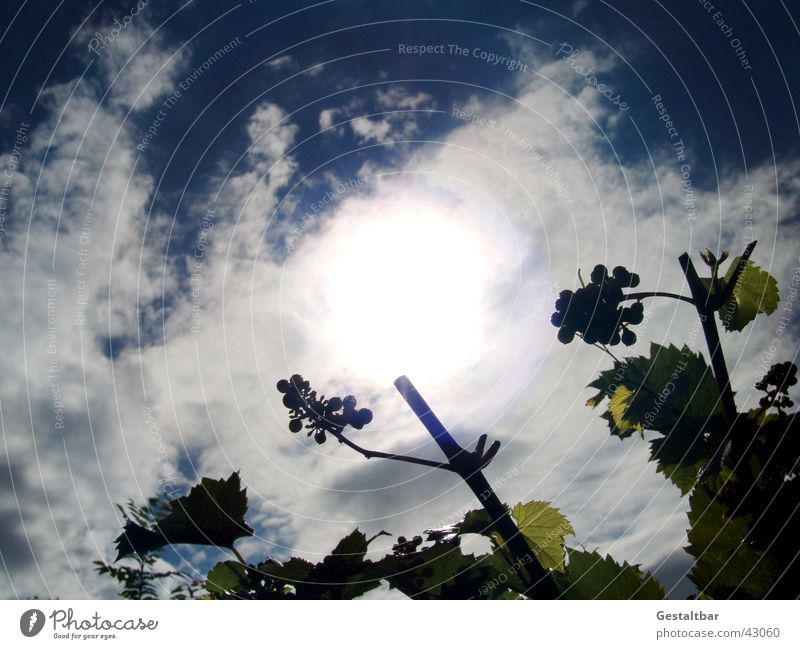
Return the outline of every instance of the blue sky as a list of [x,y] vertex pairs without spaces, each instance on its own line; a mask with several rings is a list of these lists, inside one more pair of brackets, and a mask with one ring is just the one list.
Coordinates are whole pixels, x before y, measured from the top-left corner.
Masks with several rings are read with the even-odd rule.
[[[259,537],[242,545],[246,556],[316,556],[354,527],[406,535],[446,520],[471,500],[463,485],[428,471],[361,458],[329,443],[320,447],[289,434],[275,381],[299,371],[326,392],[353,391],[376,412],[360,440],[378,448],[435,457],[437,451],[391,386],[392,377],[407,372],[465,445],[486,430],[504,445],[490,472],[514,475],[500,496],[508,501],[551,499],[575,524],[576,542],[658,571],[671,587],[687,564],[682,554],[686,505],[647,461],[647,444],[610,440],[604,422],[585,406],[585,385],[610,363],[600,352],[577,344],[561,346],[549,321],[553,291],[576,286],[578,267],[626,265],[652,289],[682,291],[678,254],[706,248],[742,249],[748,232],[760,241],[755,258],[787,287],[798,265],[797,13],[782,3],[711,2],[349,2],[137,3],[121,2],[2,5],[0,165],[10,181],[0,203],[5,359],[0,391],[4,446],[0,451],[0,590],[3,596],[105,597],[114,593],[91,572],[91,560],[109,557],[120,525],[112,504],[155,494],[169,477],[183,490],[203,474],[218,477],[241,469]],[[776,322],[764,319],[724,341],[741,406],[751,401],[759,362],[775,336]],[[674,303],[651,303],[634,352],[645,353],[650,340],[681,342],[692,334],[692,314]],[[219,555],[179,548],[169,559],[200,570]],[[797,356],[798,323],[791,322],[781,344],[781,360]]]

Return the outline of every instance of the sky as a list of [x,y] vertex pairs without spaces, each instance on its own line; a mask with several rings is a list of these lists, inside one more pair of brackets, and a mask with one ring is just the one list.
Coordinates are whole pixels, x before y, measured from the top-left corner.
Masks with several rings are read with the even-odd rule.
[[[506,503],[548,499],[570,519],[577,533],[566,541],[654,570],[674,598],[687,596],[686,500],[654,470],[645,440],[612,438],[598,413],[585,406],[586,385],[613,362],[601,351],[582,344],[561,345],[549,320],[555,296],[600,262],[638,272],[646,289],[687,293],[677,257],[705,249],[738,251],[757,238],[754,260],[778,278],[782,300],[799,265],[800,137],[797,5],[789,2],[716,1],[380,2],[88,2],[5,2],[0,9],[0,254],[3,367],[0,377],[0,597],[113,598],[114,585],[93,573],[92,560],[112,560],[121,522],[115,503],[184,493],[203,476],[219,478],[240,470],[257,534],[240,545],[248,560],[296,555],[318,560],[352,529],[406,536],[453,521],[474,502],[472,494],[448,472],[363,457],[330,441],[323,445],[291,433],[275,382],[299,371],[323,394],[353,394],[374,412],[374,422],[351,436],[364,446],[439,460],[439,451],[392,385],[406,373],[459,442],[470,448],[484,431],[503,445],[486,474]],[[741,333],[722,335],[739,407],[754,405],[760,365],[776,339],[777,318],[759,318]],[[647,353],[650,342],[686,344],[708,356],[690,308],[674,300],[650,300],[631,355]],[[176,546],[164,560],[198,575],[224,556],[220,550]],[[778,360],[796,359],[800,330],[791,318],[777,345]],[[381,537],[372,545],[377,555],[389,551],[394,538]],[[372,597],[397,597],[383,588]]]

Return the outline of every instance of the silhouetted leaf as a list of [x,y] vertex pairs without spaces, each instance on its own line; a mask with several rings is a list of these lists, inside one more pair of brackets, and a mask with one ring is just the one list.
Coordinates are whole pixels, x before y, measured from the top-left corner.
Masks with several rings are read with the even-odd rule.
[[629,358],[622,362],[615,362],[614,367],[601,373],[599,377],[588,385],[601,390],[586,403],[596,408],[607,396],[613,403],[613,408],[609,409],[612,432],[621,437],[627,437],[636,430],[642,431],[646,429],[662,432],[671,430],[680,419],[686,425],[693,423],[700,429],[708,418],[721,412],[719,392],[712,373],[701,354],[694,353],[687,345],[680,349],[672,345],[666,347],[651,342],[650,355]]
[[662,586],[650,573],[644,574],[636,566],[632,566],[625,562],[621,565],[617,563],[610,557],[603,557],[597,552],[588,552],[569,548],[567,552],[569,560],[566,573],[553,573],[565,599],[606,599],[611,600],[634,599],[664,599],[666,594]]
[[258,565],[258,570],[265,574],[277,579],[285,581],[290,584],[296,586],[295,582],[308,581],[311,572],[314,568],[314,564],[301,558],[293,557],[282,564],[272,561],[262,563]]
[[474,555],[464,555],[459,546],[446,544],[436,544],[419,552],[403,556],[390,555],[375,564],[372,574],[386,579],[391,587],[399,590],[409,597],[415,599],[461,599],[482,598],[482,588],[485,594],[489,592],[486,586],[497,573],[489,561],[476,559]]
[[470,533],[487,535],[491,531],[492,525],[492,521],[490,515],[483,509],[467,512],[462,522],[458,524],[461,534],[465,534]]
[[349,567],[362,563],[368,548],[367,540],[365,534],[356,529],[340,541],[329,556],[325,557],[323,564],[334,566]]
[[697,559],[689,576],[703,594],[714,598],[745,597],[764,598],[782,573],[774,558],[749,546],[748,537],[753,521],[752,515],[730,517],[726,506],[712,496],[705,487],[699,487],[690,499],[691,508],[688,514],[691,527],[688,533],[689,544],[687,551]]
[[723,427],[718,387],[711,371],[701,354],[692,352],[686,345],[680,349],[671,345],[667,347],[652,343],[649,357],[639,356],[615,362],[614,367],[601,373],[589,386],[601,390],[586,402],[594,408],[609,396],[609,407],[601,416],[608,421],[612,434],[625,438],[636,432],[643,434],[645,430],[655,431],[664,436],[650,440],[651,460],[658,464],[658,470],[679,487],[684,495],[692,488],[699,472],[714,452],[709,432]]
[[249,581],[246,572],[246,568],[240,562],[234,561],[224,561],[216,564],[208,574],[205,587],[210,593],[223,594],[231,594],[243,590],[247,585]]
[[681,426],[677,426],[663,436],[658,437],[650,441],[651,459],[657,463],[657,472],[662,473],[680,489],[682,495],[687,494],[694,486],[700,472],[710,457],[711,450],[700,435],[693,429],[688,429]]
[[129,554],[146,554],[166,545],[184,543],[230,547],[236,539],[253,534],[253,530],[245,523],[244,516],[247,510],[246,489],[240,489],[239,473],[234,472],[227,480],[203,478],[200,484],[192,488],[188,496],[168,501],[168,513],[150,530],[130,521],[126,525],[122,535],[116,539],[118,553],[117,560]]

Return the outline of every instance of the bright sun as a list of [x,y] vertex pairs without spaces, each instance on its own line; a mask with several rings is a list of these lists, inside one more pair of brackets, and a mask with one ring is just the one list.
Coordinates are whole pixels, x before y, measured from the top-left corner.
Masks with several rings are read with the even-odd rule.
[[326,336],[339,364],[360,378],[388,386],[398,375],[405,374],[425,383],[438,382],[453,375],[479,358],[483,342],[484,312],[490,265],[479,233],[454,215],[419,205],[392,206],[381,205],[378,214],[364,214],[330,233],[330,245],[323,245],[319,275],[325,286]]

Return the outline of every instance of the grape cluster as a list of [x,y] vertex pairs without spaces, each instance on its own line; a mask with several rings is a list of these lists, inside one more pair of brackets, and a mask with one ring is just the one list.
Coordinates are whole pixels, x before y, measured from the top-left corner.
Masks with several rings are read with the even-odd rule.
[[756,383],[755,388],[760,391],[766,392],[765,396],[760,399],[759,404],[764,409],[774,406],[780,411],[784,408],[791,408],[795,403],[788,397],[788,387],[797,384],[797,367],[794,363],[787,361],[786,362],[772,365],[766,375]]
[[283,403],[289,410],[290,414],[289,430],[293,433],[299,433],[305,425],[308,437],[313,435],[316,442],[320,445],[326,441],[326,432],[337,437],[347,425],[359,430],[372,421],[373,413],[367,408],[356,409],[357,401],[351,394],[343,398],[335,397],[328,399],[323,396],[318,397],[316,391],[312,390],[309,381],[303,379],[302,375],[296,374],[287,379],[283,379],[277,382],[277,390],[284,394]]
[[615,345],[621,342],[627,346],[633,345],[636,341],[636,334],[627,326],[640,324],[644,317],[644,309],[642,303],[638,301],[628,307],[619,306],[624,298],[623,289],[638,286],[640,280],[638,275],[630,272],[622,266],[615,267],[610,276],[606,267],[602,265],[596,265],[590,276],[590,283],[574,292],[567,290],[561,292],[555,303],[555,311],[551,317],[552,324],[559,328],[558,339],[564,344],[570,343],[578,333],[587,344]]

